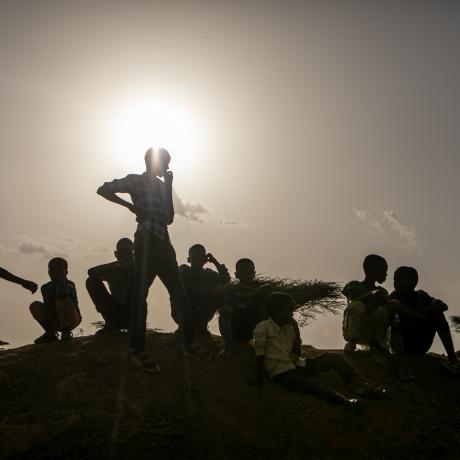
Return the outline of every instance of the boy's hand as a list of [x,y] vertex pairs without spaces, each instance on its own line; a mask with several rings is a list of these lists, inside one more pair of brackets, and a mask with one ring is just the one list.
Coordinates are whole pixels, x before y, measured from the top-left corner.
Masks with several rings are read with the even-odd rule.
[[134,205],[130,205],[128,208],[131,212],[135,214],[138,222],[140,222],[144,220],[149,217],[150,213],[151,214],[149,210]]
[[210,253],[208,253],[207,256],[207,261],[215,265],[215,266],[219,266],[220,265],[216,258]]
[[37,291],[38,287],[39,286],[35,283],[34,282],[25,280],[22,284],[22,287],[28,290],[33,294]]
[[173,179],[173,172],[169,170],[166,170],[163,176],[164,180],[164,182],[169,185],[172,185]]

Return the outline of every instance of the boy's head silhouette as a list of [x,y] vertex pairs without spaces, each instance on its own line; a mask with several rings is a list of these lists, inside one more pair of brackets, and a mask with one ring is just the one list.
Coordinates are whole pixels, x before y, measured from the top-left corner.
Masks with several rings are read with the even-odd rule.
[[236,266],[235,277],[243,284],[248,285],[252,285],[254,281],[256,272],[255,271],[255,266],[254,262],[250,259],[246,258],[243,258],[237,261]]
[[132,262],[134,258],[134,243],[128,238],[122,238],[117,242],[116,249],[114,252],[115,258],[116,256],[117,261],[123,264]]
[[145,154],[144,160],[145,158],[146,171],[148,175],[155,176],[164,177],[168,169],[171,158],[170,154],[166,149],[162,148],[149,148]]
[[67,276],[68,271],[68,264],[66,260],[60,257],[55,257],[50,260],[48,264],[48,273],[52,281],[57,281],[61,275]]
[[418,273],[416,269],[412,267],[406,266],[402,266],[395,270],[394,277],[394,288],[396,292],[401,293],[408,293],[414,291],[418,283]]
[[269,317],[277,324],[281,326],[287,324],[288,324],[292,321],[294,306],[294,301],[291,296],[285,293],[279,292],[273,292],[267,297],[266,306],[266,310]]
[[367,280],[381,284],[386,281],[388,269],[388,265],[385,259],[378,255],[372,254],[367,256],[366,256],[363,263],[363,267],[365,274]]
[[207,262],[208,261],[207,256],[206,250],[204,246],[200,244],[196,244],[191,246],[189,250],[189,255],[187,259],[193,269],[202,269]]

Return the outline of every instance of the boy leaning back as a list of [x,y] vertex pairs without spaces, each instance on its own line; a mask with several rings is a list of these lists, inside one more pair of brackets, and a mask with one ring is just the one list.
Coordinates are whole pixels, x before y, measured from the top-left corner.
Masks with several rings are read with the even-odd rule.
[[295,307],[293,299],[287,293],[275,292],[268,296],[266,304],[268,319],[259,323],[254,330],[254,346],[256,358],[257,378],[257,385],[261,385],[264,373],[277,383],[291,390],[307,394],[313,394],[324,400],[354,408],[360,405],[359,399],[349,398],[321,383],[315,378],[318,374],[331,370],[336,371],[344,381],[351,386],[350,390],[357,396],[379,399],[385,396],[385,389],[376,388],[358,380],[355,370],[343,357],[336,353],[325,353],[311,358],[301,359],[301,340],[298,326],[293,317],[293,312]]

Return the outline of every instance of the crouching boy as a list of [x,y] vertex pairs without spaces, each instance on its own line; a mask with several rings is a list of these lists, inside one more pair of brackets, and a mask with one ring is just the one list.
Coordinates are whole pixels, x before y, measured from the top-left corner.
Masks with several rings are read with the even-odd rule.
[[301,352],[301,340],[298,326],[293,317],[294,303],[291,297],[284,293],[275,292],[269,295],[266,304],[268,319],[259,323],[254,330],[254,343],[257,371],[257,384],[261,385],[264,372],[277,383],[287,388],[298,392],[315,395],[322,399],[351,407],[358,407],[359,399],[347,397],[321,383],[314,378],[317,374],[331,370],[336,371],[342,378],[346,382],[353,386],[353,390],[356,395],[364,397],[379,398],[384,396],[385,390],[373,387],[357,380],[356,372],[344,358],[336,353],[325,353],[315,357],[304,359],[300,358]]
[[61,332],[61,340],[68,340],[73,337],[71,331],[77,327],[80,323],[82,318],[79,309],[75,284],[67,278],[68,263],[65,259],[58,257],[50,260],[48,266],[48,271],[51,281],[45,284],[41,288],[43,302],[34,301],[30,306],[30,311],[35,320],[41,325],[45,333],[34,341],[36,344],[52,342],[58,340],[57,331]]

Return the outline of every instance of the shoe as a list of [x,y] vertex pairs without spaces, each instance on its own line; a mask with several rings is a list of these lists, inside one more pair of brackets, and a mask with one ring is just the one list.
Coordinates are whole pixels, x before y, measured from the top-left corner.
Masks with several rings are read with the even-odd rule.
[[58,340],[57,334],[53,332],[45,332],[43,335],[34,340],[34,343],[37,344],[41,344],[50,343],[54,342]]
[[150,374],[154,374],[159,372],[160,368],[153,359],[153,357],[146,352],[139,352],[131,351],[130,356],[130,360],[131,366],[137,369],[141,369]]
[[118,330],[118,329],[112,326],[104,325],[102,328],[97,330],[94,335],[97,336],[105,335]]
[[344,347],[344,353],[350,355],[356,350],[356,343],[351,341],[349,342],[347,342]]
[[61,332],[61,341],[68,341],[72,339],[73,337],[73,335],[71,331],[65,331]]

